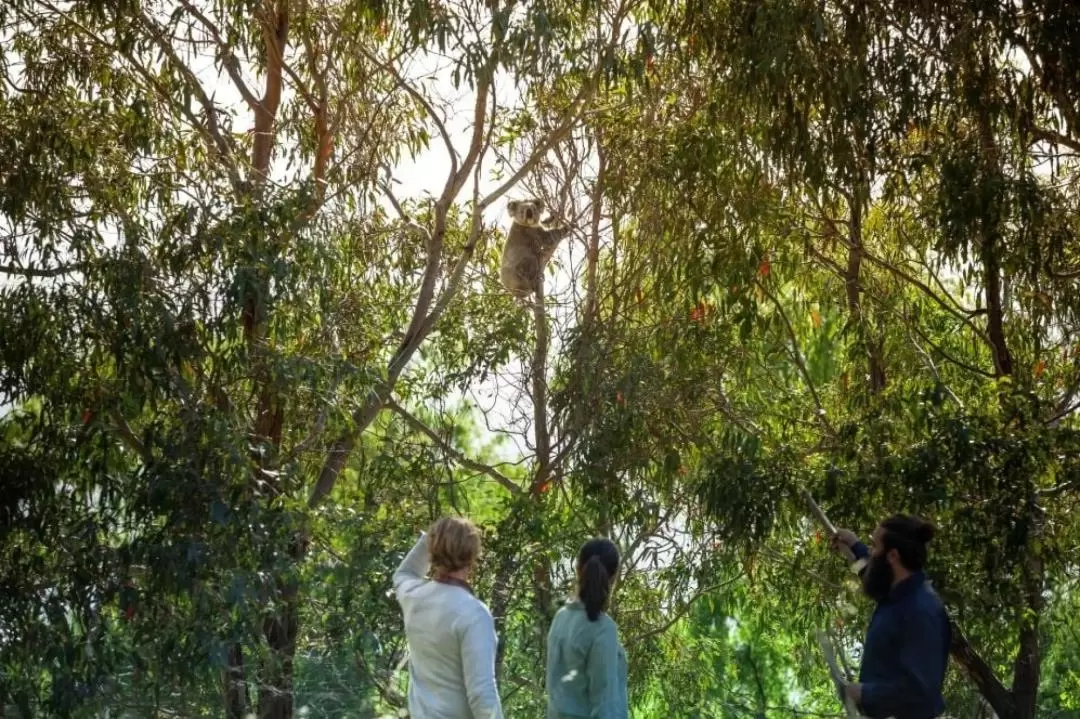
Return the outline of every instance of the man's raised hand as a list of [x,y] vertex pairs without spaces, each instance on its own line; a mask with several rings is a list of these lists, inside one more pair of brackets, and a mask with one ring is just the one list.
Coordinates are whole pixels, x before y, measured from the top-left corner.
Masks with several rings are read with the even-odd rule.
[[856,558],[853,552],[852,548],[858,540],[857,536],[849,530],[845,529],[838,529],[834,535],[830,538],[830,549],[834,552],[850,562],[854,562]]

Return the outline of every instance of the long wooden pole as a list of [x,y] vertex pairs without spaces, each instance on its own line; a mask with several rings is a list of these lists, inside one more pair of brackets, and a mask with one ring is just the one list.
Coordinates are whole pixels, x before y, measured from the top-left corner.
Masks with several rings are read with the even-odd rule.
[[830,537],[836,534],[837,530],[814,500],[807,490],[801,489],[802,498],[805,500],[813,514],[826,531],[829,533]]

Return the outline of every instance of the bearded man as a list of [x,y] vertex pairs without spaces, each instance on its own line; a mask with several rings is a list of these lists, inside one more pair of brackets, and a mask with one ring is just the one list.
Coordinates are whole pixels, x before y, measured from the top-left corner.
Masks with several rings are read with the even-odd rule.
[[916,517],[898,514],[885,520],[874,530],[869,549],[849,530],[839,529],[830,541],[833,551],[848,559],[862,580],[863,591],[876,605],[864,642],[858,683],[847,684],[846,693],[869,719],[933,719],[943,714],[945,707],[942,690],[951,642],[950,622],[942,602],[923,573],[927,557],[927,545],[934,536],[935,526]]

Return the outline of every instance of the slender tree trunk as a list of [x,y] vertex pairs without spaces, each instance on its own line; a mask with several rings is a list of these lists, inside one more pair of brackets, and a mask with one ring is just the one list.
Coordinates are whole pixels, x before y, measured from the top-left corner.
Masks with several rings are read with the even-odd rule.
[[[260,272],[256,287],[250,289],[243,305],[242,319],[245,342],[252,361],[256,388],[256,409],[253,428],[254,444],[260,449],[252,454],[252,487],[263,480],[264,470],[273,468],[280,452],[285,414],[285,394],[277,383],[264,351],[269,321],[266,299],[270,288],[269,277]],[[258,20],[262,30],[266,78],[263,97],[250,108],[254,114],[254,136],[251,160],[251,194],[258,199],[268,178],[274,145],[276,123],[284,86],[284,60],[290,25],[290,0],[274,0],[265,4]],[[293,661],[298,624],[297,599],[298,588],[295,579],[279,576],[276,580],[274,613],[263,621],[263,636],[267,644],[268,658],[262,663],[258,696],[258,719],[291,719],[293,712]],[[305,552],[303,538],[295,537],[288,553],[294,563],[302,562]],[[262,244],[253,253],[256,258],[271,249],[274,240],[260,236],[255,241]],[[242,675],[246,668],[240,663],[228,668],[234,679],[237,672]],[[283,491],[281,487],[271,487],[267,499]]]
[[[1020,618],[1019,647],[1014,664],[1013,683],[1010,695],[1012,713],[1004,713],[995,706],[995,711],[1004,719],[1034,719],[1036,715],[1041,658],[1039,639],[1039,622],[1042,609],[1042,587],[1044,580],[1044,570],[1036,544],[1041,531],[1041,513],[1033,484],[1028,480],[1025,520],[1028,524],[1021,569],[1024,603]],[[995,206],[984,208],[980,240],[980,255],[984,277],[987,318],[987,333],[992,345],[993,362],[997,376],[1011,376],[1014,371],[1013,359],[1007,345],[1004,329],[1004,307],[1002,299],[1000,258],[1000,214]],[[997,182],[1001,172],[1001,160],[988,108],[984,104],[977,109],[978,134],[983,164],[983,182]],[[991,64],[984,61],[983,72],[990,73]],[[1003,409],[1007,411],[1008,397],[1002,396]]]
[[1022,570],[1025,610],[1022,614],[1018,652],[1014,665],[1013,692],[1017,719],[1035,719],[1038,705],[1038,692],[1040,680],[1041,654],[1039,625],[1043,604],[1044,567],[1036,546],[1037,540],[1042,533],[1042,525],[1034,487],[1029,487],[1028,515],[1033,519],[1024,548],[1026,556]]
[[876,394],[884,390],[886,385],[886,379],[881,342],[875,337],[863,313],[861,298],[862,294],[860,280],[863,251],[863,195],[861,182],[859,187],[853,193],[853,197],[849,204],[850,211],[849,224],[848,257],[844,277],[850,321],[855,327],[867,357],[869,385],[871,393]]
[[[546,381],[546,363],[549,340],[542,282],[534,300],[535,341],[531,370],[532,397],[534,416],[534,440],[536,451],[536,468],[526,497],[522,498],[526,506],[510,512],[499,526],[499,537],[520,537],[529,523],[525,518],[541,510],[543,494],[550,489],[552,478],[550,439],[547,418]],[[514,574],[520,569],[519,552],[505,548],[493,586],[492,612],[499,641],[496,657],[497,672],[501,674],[505,652],[504,627],[510,599]],[[541,638],[545,636],[553,611],[550,563],[542,552],[530,560],[531,585],[534,593],[534,610]]]
[[[532,368],[534,420],[534,429],[537,467],[529,494],[537,510],[541,511],[542,495],[550,489],[552,478],[550,435],[547,416],[548,408],[547,401],[546,366],[550,339],[544,301],[543,282],[541,277],[534,307],[534,314],[536,326],[536,339]],[[544,637],[553,614],[550,575],[550,564],[545,553],[541,552],[533,559],[532,575],[536,616],[539,623],[540,635]]]
[[[854,118],[851,129],[856,153],[852,160],[853,179],[848,197],[849,212],[848,241],[848,256],[844,276],[850,323],[855,329],[866,356],[869,389],[872,394],[879,394],[887,386],[881,343],[864,315],[862,303],[861,268],[863,253],[863,218],[870,196],[870,180],[872,171],[872,152],[868,136],[869,119],[863,116]],[[866,27],[866,5],[859,0],[852,9],[846,31],[846,42],[858,51],[857,71],[863,82],[859,92],[864,92],[870,75],[866,60],[869,43]]]
[[[1000,258],[1000,230],[996,208],[983,208],[980,255],[983,267],[987,321],[987,333],[993,346],[993,360],[996,372],[1000,377],[1013,374],[1013,361],[1007,345],[1004,330],[1004,310],[1002,298]],[[978,129],[984,169],[984,182],[996,181],[1000,173],[1000,157],[988,110],[985,106],[978,110]]]
[[235,642],[230,645],[228,652],[228,665],[225,672],[225,701],[226,719],[245,719],[250,698],[244,673],[245,669],[242,646],[239,642]]
[[298,628],[298,588],[296,580],[279,580],[277,592],[280,605],[275,614],[264,621],[263,632],[271,655],[264,666],[265,675],[259,693],[258,719],[292,719],[294,706],[293,668]]

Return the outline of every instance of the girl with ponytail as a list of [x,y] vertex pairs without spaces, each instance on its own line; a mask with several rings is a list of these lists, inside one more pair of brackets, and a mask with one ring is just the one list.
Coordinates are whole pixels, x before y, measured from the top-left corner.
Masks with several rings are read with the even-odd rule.
[[580,549],[576,561],[577,593],[557,612],[548,635],[547,652],[547,667],[548,719],[626,719],[628,715],[627,688],[627,664],[624,650],[619,641],[616,624],[606,612],[609,598],[618,573],[620,559],[617,547],[608,539],[598,538],[587,541]]

